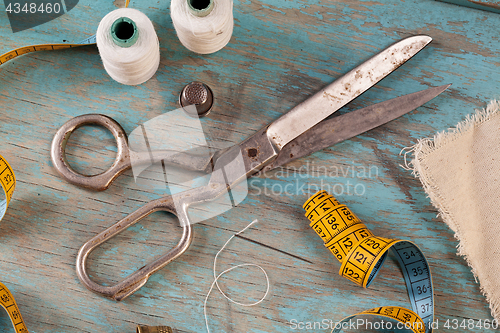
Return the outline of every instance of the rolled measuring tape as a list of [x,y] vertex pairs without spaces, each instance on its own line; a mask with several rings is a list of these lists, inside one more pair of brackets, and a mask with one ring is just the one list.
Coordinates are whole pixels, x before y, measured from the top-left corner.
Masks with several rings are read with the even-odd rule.
[[395,321],[397,329],[405,329],[417,333],[431,333],[434,316],[434,305],[431,274],[428,263],[419,248],[413,242],[402,240],[395,240],[374,236],[355,214],[345,205],[339,203],[337,199],[325,191],[320,191],[308,199],[303,207],[306,211],[305,215],[310,221],[310,225],[324,242],[324,244],[341,263],[339,274],[366,289],[374,279],[387,256],[389,250],[393,251],[402,269],[410,300],[412,310],[396,306],[389,306],[379,307],[349,316],[336,323],[331,333],[341,332],[343,327],[349,327],[348,323],[355,317],[361,315],[389,318]]
[[[0,155],[0,183],[5,194],[5,199],[0,202],[0,220],[3,218],[12,197],[12,195],[15,189],[16,181],[15,175],[9,163]],[[0,304],[7,312],[17,333],[27,333],[28,331],[25,325],[14,298],[6,286],[0,283]]]

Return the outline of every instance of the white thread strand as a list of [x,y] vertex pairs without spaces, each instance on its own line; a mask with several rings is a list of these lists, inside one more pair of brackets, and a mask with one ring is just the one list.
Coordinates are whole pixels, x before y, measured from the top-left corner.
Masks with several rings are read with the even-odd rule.
[[[233,234],[217,253],[214,259],[213,271],[214,275],[214,279],[204,301],[204,313],[207,331],[209,333],[208,318],[206,309],[209,296],[215,285],[216,285],[219,291],[226,299],[235,304],[242,306],[248,307],[253,306],[259,304],[264,301],[269,291],[270,286],[269,279],[267,273],[260,265],[254,264],[241,264],[231,267],[216,275],[216,265],[217,259],[219,255],[225,248],[232,239],[236,236],[242,233],[254,224],[258,222],[258,220],[255,220],[242,230],[235,234]],[[232,299],[223,292],[217,282],[223,275],[237,268],[246,266],[251,266],[259,268],[264,274],[266,279],[266,285],[267,285],[265,294],[257,301],[253,303],[243,303],[237,302]]]
[[207,16],[201,17],[195,16],[189,9],[188,0],[171,0],[171,15],[174,27],[181,42],[186,48],[196,53],[203,54],[208,54],[213,53],[223,48],[229,41],[232,35],[234,22],[233,17],[233,0],[214,0],[214,6],[211,12]]
[[[123,84],[132,85],[138,85],[148,80],[154,75],[158,68],[160,59],[159,44],[157,36],[152,23],[146,15],[137,10],[129,8],[122,8],[113,11],[106,15],[101,21],[98,27],[96,35],[96,40],[100,55],[107,73],[115,80]],[[132,20],[136,24],[139,35],[137,41],[129,47],[122,47],[115,44],[111,36],[110,31],[113,22],[120,17],[126,17]]]

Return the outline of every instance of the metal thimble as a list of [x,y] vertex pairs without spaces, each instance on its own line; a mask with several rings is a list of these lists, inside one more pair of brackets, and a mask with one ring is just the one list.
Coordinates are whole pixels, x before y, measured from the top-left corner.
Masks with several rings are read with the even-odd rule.
[[[211,111],[213,104],[213,93],[211,89],[205,84],[201,82],[195,81],[186,85],[182,90],[180,95],[179,102],[181,106],[186,112],[192,116],[196,116],[201,117],[205,116]],[[185,107],[189,105],[195,105],[197,114],[193,114]]]

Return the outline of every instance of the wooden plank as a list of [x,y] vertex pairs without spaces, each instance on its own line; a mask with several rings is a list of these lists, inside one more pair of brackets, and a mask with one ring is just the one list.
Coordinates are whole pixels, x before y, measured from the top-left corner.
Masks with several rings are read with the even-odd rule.
[[[228,303],[219,293],[213,293],[207,305],[212,332],[291,332],[290,321],[312,322],[330,319],[336,322],[347,315],[379,305],[409,306],[402,276],[393,259],[388,260],[370,289],[365,290],[338,276],[339,264],[309,227],[301,206],[317,187],[329,188],[365,222],[376,235],[413,240],[425,253],[431,266],[435,288],[436,318],[442,326],[449,319],[491,319],[487,303],[464,260],[456,255],[456,240],[431,205],[417,179],[399,165],[404,163],[400,150],[459,122],[476,108],[485,107],[488,100],[499,96],[499,15],[431,1],[408,2],[392,1],[235,1],[235,27],[232,41],[221,51],[207,57],[191,53],[179,43],[170,20],[168,3],[132,1],[130,6],[146,13],[155,24],[161,47],[161,65],[156,75],[142,86],[119,85],[105,73],[96,47],[32,53],[0,66],[2,118],[0,152],[14,167],[19,184],[5,218],[0,223],[0,279],[14,294],[30,332],[134,332],[136,324],[174,326],[182,332],[204,332],[203,301],[212,281],[213,257],[229,237],[257,218],[260,222],[231,243],[219,259],[218,272],[234,264],[250,262],[262,265],[270,275],[271,293],[260,306],[245,308]],[[201,121],[210,145],[221,148],[237,143],[380,50],[403,37],[425,33],[435,38],[431,45],[339,113],[433,86],[452,83],[452,88],[421,108],[380,128],[294,162],[284,168],[250,180],[248,197],[239,205],[221,215],[194,225],[195,240],[186,254],[156,274],[136,294],[118,303],[91,293],[79,282],[74,269],[77,251],[84,242],[145,203],[164,194],[162,190],[147,189],[136,184],[130,171],[120,177],[107,191],[97,193],[72,186],[58,176],[50,163],[49,149],[54,132],[69,118],[86,113],[103,113],[116,119],[128,133],[147,121],[177,107],[177,97],[184,84],[197,79],[212,87],[217,102],[212,113]],[[91,276],[99,283],[114,283],[172,247],[181,231],[170,216],[157,212],[95,251],[89,261]],[[36,28],[14,34],[10,30],[6,16],[0,17],[1,53],[18,46],[44,42],[76,41],[92,34],[103,15],[123,4],[83,0],[66,15]],[[115,151],[111,134],[99,128],[78,129],[68,148],[71,163],[86,173],[98,173],[111,164]],[[257,300],[266,288],[259,270],[233,270],[220,283],[237,301]],[[6,315],[0,312],[0,327],[9,327]],[[307,332],[325,332],[321,328]]]

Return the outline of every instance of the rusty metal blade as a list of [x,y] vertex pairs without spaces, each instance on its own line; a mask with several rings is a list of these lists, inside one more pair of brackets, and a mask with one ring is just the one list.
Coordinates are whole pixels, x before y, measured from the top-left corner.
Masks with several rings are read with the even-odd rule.
[[421,50],[432,41],[431,37],[422,35],[406,38],[390,46],[333,82],[270,124],[267,133],[268,138],[278,150],[326,118],[371,87],[395,70]]
[[429,101],[447,89],[450,84],[432,88],[406,95],[376,104],[323,121],[307,131],[286,145],[280,152],[275,160],[270,164],[264,168],[264,171],[270,170],[288,163],[293,160],[297,159],[363,133],[384,124],[405,114],[413,110]]

